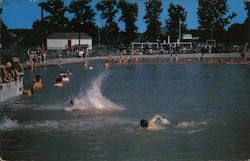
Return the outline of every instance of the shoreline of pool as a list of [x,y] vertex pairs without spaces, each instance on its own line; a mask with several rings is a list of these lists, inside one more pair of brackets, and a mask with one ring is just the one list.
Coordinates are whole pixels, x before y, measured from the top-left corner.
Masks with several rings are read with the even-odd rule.
[[[55,59],[50,59],[45,61],[47,62],[44,63],[38,63],[38,67],[53,66],[55,66],[69,64],[81,63],[85,61],[98,60],[108,60],[109,56],[93,56],[95,57],[82,58],[78,57],[68,58],[62,58],[60,62],[59,58]],[[182,59],[197,59],[202,57],[205,59],[229,59],[231,58],[236,59],[240,59],[241,57],[240,53],[215,53],[211,54],[205,53],[207,54],[196,53],[198,54],[176,54]],[[168,55],[163,54],[165,55],[133,55],[133,57],[136,57],[140,59],[152,59],[156,58],[165,59],[169,59],[171,56],[171,54],[166,54]],[[132,55],[112,55],[112,59],[117,59],[121,57],[129,57]],[[29,68],[30,64],[24,63],[22,63],[24,67],[25,68]],[[250,53],[249,54],[248,52],[247,57],[250,57]]]

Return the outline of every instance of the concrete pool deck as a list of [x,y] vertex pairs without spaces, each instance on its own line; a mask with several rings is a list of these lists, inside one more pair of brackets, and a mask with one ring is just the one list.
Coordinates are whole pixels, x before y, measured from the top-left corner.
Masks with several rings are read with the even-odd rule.
[[[51,66],[55,66],[60,65],[77,63],[81,63],[87,60],[89,61],[94,60],[106,60],[110,57],[108,56],[93,56],[95,57],[82,58],[78,57],[68,58],[62,58],[60,63],[60,61],[59,58],[55,59],[49,59],[44,63],[38,63],[38,67]],[[202,57],[205,59],[221,59],[225,60],[223,62],[225,63],[227,60],[231,58],[236,59],[241,59],[241,54],[239,53],[220,53],[204,54],[203,55],[200,53],[196,53],[198,54],[176,54],[182,59],[197,59]],[[164,59],[168,59],[172,56],[169,54],[167,54],[162,55],[132,55],[140,59],[150,59],[159,58]],[[131,55],[112,55],[112,59],[117,59],[120,57],[126,57]],[[29,68],[30,65],[26,63],[23,63],[24,68]],[[246,57],[248,58],[250,57],[250,53],[248,53]],[[237,63],[241,63],[239,62],[234,62]],[[175,54],[172,55],[175,56]]]

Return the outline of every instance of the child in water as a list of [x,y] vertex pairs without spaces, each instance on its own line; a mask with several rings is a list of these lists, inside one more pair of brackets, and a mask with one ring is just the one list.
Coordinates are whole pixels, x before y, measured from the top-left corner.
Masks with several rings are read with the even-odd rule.
[[42,88],[43,87],[42,80],[40,75],[36,75],[36,77],[33,84],[33,89],[37,90],[38,89]]
[[34,88],[30,87],[26,90],[23,89],[23,93],[27,95],[28,96],[32,96],[34,94],[33,89]]

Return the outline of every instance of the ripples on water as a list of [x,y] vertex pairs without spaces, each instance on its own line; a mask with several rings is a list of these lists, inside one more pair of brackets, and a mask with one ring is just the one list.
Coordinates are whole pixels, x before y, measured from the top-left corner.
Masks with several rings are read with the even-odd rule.
[[[41,68],[34,72],[26,72],[25,85],[28,86],[37,73],[42,75],[44,86],[40,91],[35,91],[35,95],[31,97],[21,96],[10,100],[1,104],[0,113],[0,145],[1,149],[0,156],[8,160],[96,160],[215,160],[219,159],[226,160],[239,160],[250,158],[248,140],[250,139],[249,130],[250,99],[249,88],[250,74],[248,65],[215,65],[193,64],[172,65],[166,64],[117,65],[112,67],[109,72],[103,72],[103,62],[97,61],[92,63],[94,70],[84,70],[81,64],[66,65],[61,67],[53,67]],[[138,127],[139,120],[143,118],[149,118],[156,114],[160,114],[171,122],[171,126],[158,132],[148,132]],[[58,74],[67,70],[71,67],[73,74],[69,81],[63,88],[54,88],[53,84]],[[70,107],[69,101],[73,97],[78,97],[80,104],[78,110],[69,112],[63,110]]]

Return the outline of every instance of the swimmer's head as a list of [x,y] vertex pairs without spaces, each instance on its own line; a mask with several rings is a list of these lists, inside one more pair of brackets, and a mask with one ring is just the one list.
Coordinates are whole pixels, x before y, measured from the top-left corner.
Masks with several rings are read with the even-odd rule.
[[36,77],[35,81],[38,82],[40,81],[41,77],[40,75],[36,75]]
[[76,98],[72,98],[70,101],[71,104],[74,105],[75,105],[76,101]]
[[147,128],[148,126],[148,121],[144,119],[143,118],[140,122],[140,124],[143,128]]
[[70,100],[70,102],[73,106],[75,102],[74,98]]

